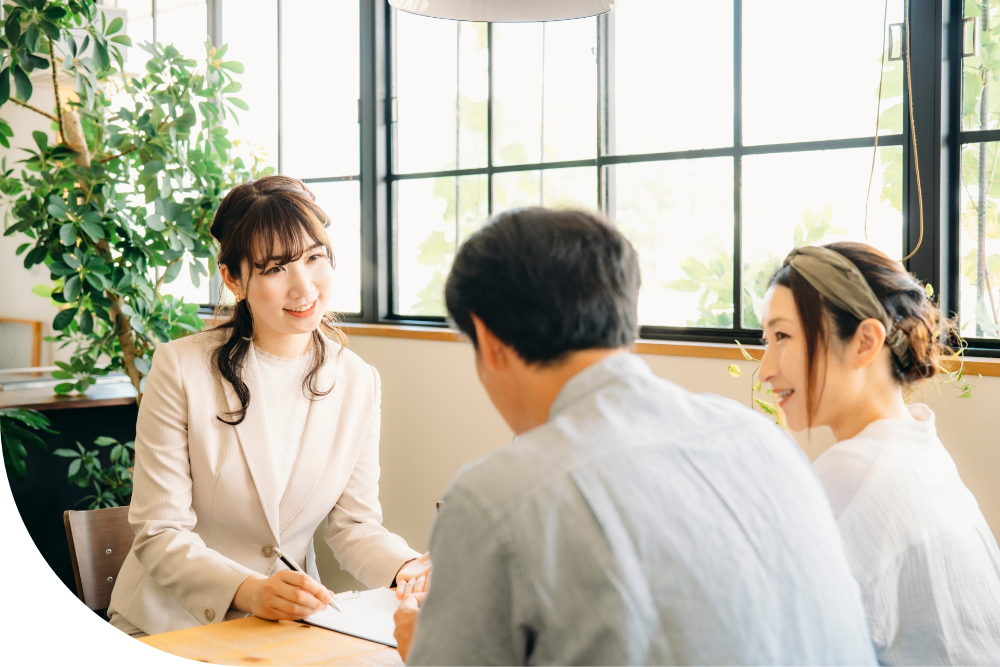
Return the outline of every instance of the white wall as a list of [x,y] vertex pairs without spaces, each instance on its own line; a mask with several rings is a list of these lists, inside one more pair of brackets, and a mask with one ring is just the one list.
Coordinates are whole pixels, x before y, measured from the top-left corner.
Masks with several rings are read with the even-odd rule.
[[[385,527],[405,538],[413,548],[424,552],[436,500],[459,467],[509,442],[512,434],[491,405],[476,377],[471,344],[359,336],[351,336],[349,347],[378,369],[382,379],[381,498]],[[1000,534],[1000,452],[998,441],[1000,425],[1000,378],[983,378],[975,388],[972,399],[959,400],[949,388],[916,399],[925,401],[937,412],[939,434],[953,456],[964,480],[976,496],[995,534]],[[642,355],[655,373],[695,392],[713,392],[747,404],[753,362],[739,362],[745,374],[735,379],[726,372],[729,360]],[[324,583],[337,591],[361,586],[337,567],[336,561],[320,537],[316,540],[317,560]],[[808,452],[832,440],[830,432],[815,431],[811,436],[798,438]]]
[[[24,254],[15,257],[15,250],[24,243],[33,240],[21,233],[10,236],[0,236],[0,317],[39,321],[43,322],[43,336],[53,335],[51,324],[58,310],[48,299],[37,296],[30,291],[38,284],[51,284],[48,269],[43,265],[37,265],[29,271],[23,267]],[[20,147],[37,148],[31,135],[35,129],[49,133],[49,142],[54,144],[54,132],[50,130],[51,121],[36,113],[8,102],[3,108],[3,117],[10,125],[16,134],[11,140],[11,149],[0,148],[0,158],[6,158],[7,166],[19,174],[23,165],[16,164],[28,156]],[[32,105],[47,110],[55,107],[51,81],[46,86],[44,82],[33,80],[34,90],[31,100]],[[55,343],[42,342],[42,366],[52,365],[54,358],[64,359],[66,355],[56,356]],[[0,206],[0,214],[6,213],[6,206]]]

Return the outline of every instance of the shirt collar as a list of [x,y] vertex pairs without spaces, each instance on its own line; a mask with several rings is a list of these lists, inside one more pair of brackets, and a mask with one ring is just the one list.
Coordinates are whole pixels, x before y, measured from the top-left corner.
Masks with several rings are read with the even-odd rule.
[[896,438],[908,435],[936,435],[936,414],[925,404],[919,403],[906,406],[914,421],[888,419],[876,420],[864,428],[856,437],[865,437],[877,439],[883,439]]
[[638,374],[647,375],[652,372],[644,360],[634,354],[628,353],[622,353],[607,357],[587,367],[569,379],[560,391],[550,409],[549,422],[559,413],[604,385],[621,377]]

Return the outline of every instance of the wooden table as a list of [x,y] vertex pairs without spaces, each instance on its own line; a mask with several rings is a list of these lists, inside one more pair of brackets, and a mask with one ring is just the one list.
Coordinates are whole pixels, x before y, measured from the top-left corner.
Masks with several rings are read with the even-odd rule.
[[253,617],[229,621],[145,637],[138,640],[168,653],[196,661],[224,665],[354,665],[398,666],[404,664],[395,649],[376,643],[298,622],[286,621],[268,621]]

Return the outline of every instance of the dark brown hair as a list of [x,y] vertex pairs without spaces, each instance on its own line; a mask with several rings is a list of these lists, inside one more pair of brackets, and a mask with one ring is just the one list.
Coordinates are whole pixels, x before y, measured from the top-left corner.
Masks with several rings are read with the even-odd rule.
[[556,364],[571,352],[585,349],[631,347],[638,331],[637,305],[640,282],[639,258],[629,241],[604,218],[589,212],[531,207],[501,212],[461,245],[450,271],[445,288],[446,306],[454,323],[478,346],[472,315],[476,315],[502,341],[513,348],[526,363]]
[[[906,334],[909,342],[909,359],[904,365],[896,355],[891,355],[892,375],[899,384],[906,385],[932,377],[937,373],[939,358],[948,351],[942,341],[943,322],[939,310],[928,298],[924,286],[900,264],[869,245],[852,242],[840,242],[822,246],[841,254],[857,266],[887,313],[894,326]],[[806,390],[807,420],[809,427],[821,396],[815,392],[819,352],[828,348],[831,328],[838,341],[847,341],[854,335],[861,321],[853,315],[829,302],[791,266],[784,266],[775,273],[768,285],[783,285],[791,290],[802,324],[807,349]]]
[[[285,264],[297,260],[307,249],[303,244],[303,234],[326,248],[331,264],[335,267],[335,259],[326,229],[331,220],[316,203],[314,194],[299,180],[276,174],[238,185],[229,192],[218,208],[211,227],[211,234],[219,243],[218,264],[226,266],[233,278],[248,286],[253,272],[243,277],[244,265],[264,270],[276,245],[281,250],[279,264]],[[241,409],[227,414],[233,421],[217,417],[223,423],[235,426],[244,420],[250,401],[250,392],[243,378],[243,368],[254,337],[253,315],[247,299],[239,299],[233,307],[220,307],[216,314],[224,315],[232,311],[229,319],[214,330],[230,330],[230,335],[214,352],[213,361],[220,375],[230,382],[241,403]],[[322,320],[319,328],[312,333],[314,363],[303,382],[303,393],[313,401],[328,394],[332,388],[321,391],[316,386],[318,371],[325,363],[328,354],[323,335],[335,336],[342,349],[346,344],[346,336],[335,326],[333,317],[328,313]]]

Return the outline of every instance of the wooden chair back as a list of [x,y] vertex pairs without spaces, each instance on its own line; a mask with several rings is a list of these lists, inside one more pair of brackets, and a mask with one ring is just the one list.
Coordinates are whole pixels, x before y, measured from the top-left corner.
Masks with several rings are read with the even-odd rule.
[[134,540],[134,533],[128,521],[129,506],[85,511],[64,511],[64,521],[78,596],[81,601],[93,610],[106,609],[109,605],[114,583]]

